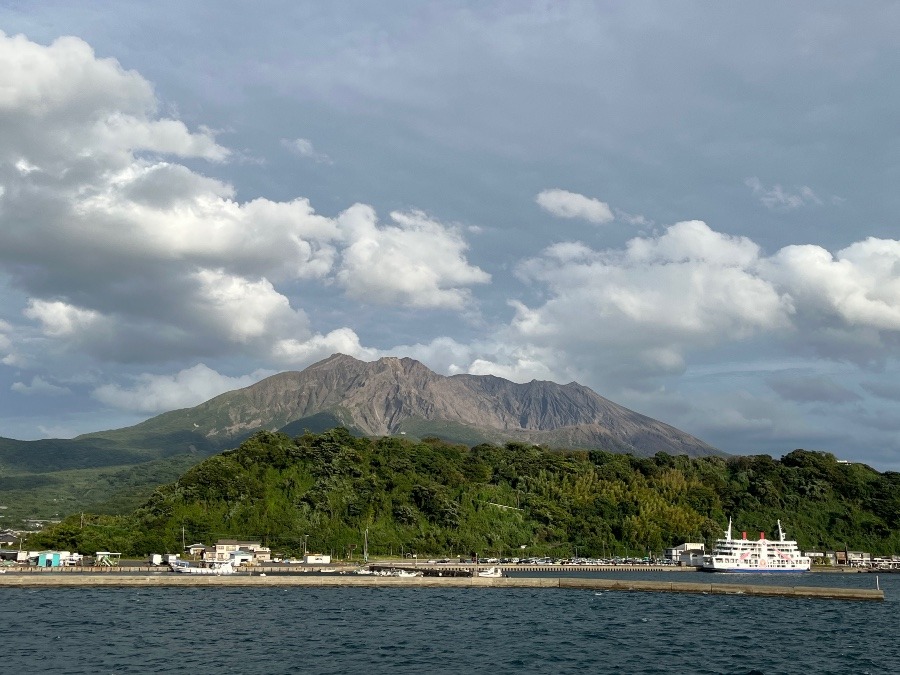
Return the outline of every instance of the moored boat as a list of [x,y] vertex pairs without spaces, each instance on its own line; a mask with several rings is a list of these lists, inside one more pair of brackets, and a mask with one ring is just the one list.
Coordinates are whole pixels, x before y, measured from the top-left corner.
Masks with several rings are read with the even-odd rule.
[[701,569],[705,571],[716,572],[747,573],[806,572],[810,569],[810,558],[803,555],[799,549],[796,541],[786,539],[780,520],[778,522],[779,540],[766,540],[765,533],[761,531],[759,540],[748,540],[745,531],[740,539],[732,538],[732,522],[730,518],[725,539],[718,539],[712,552],[704,557]]
[[496,567],[489,567],[482,570],[477,571],[477,576],[479,577],[498,578],[503,576],[502,568]]
[[209,566],[205,567],[195,566],[190,565],[188,561],[175,559],[168,564],[172,571],[178,573],[198,575],[225,575],[234,573],[235,569],[230,561],[217,563],[213,563]]

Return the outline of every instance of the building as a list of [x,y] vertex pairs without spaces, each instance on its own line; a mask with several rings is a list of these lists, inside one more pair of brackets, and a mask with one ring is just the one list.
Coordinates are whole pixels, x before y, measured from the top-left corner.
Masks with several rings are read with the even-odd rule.
[[203,560],[209,562],[224,562],[236,560],[236,556],[247,561],[247,554],[251,554],[251,559],[253,563],[271,562],[271,551],[268,547],[262,546],[259,541],[246,541],[227,539],[220,539],[214,546],[205,548],[203,552]]
[[19,563],[28,563],[28,551],[17,549],[0,549],[0,561],[5,561]]
[[702,562],[705,551],[705,547],[704,543],[686,542],[672,548],[666,549],[664,553],[664,558],[679,565],[688,566],[699,566]]
[[847,565],[851,567],[865,567],[867,568],[872,566],[872,556],[870,552],[854,551],[846,551]]
[[304,564],[331,564],[331,559],[330,555],[316,554],[306,554],[303,560]]
[[185,552],[190,556],[194,558],[200,557],[202,558],[207,548],[204,544],[196,543],[185,548]]
[[38,551],[28,552],[27,556],[28,564],[39,567],[53,567],[72,566],[78,564],[83,557],[78,554],[73,554],[68,551]]

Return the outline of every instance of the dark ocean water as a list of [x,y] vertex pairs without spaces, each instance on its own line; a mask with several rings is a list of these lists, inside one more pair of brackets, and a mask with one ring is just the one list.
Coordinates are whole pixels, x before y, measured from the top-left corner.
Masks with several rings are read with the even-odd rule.
[[[888,599],[883,603],[728,596],[545,589],[209,588],[79,589],[0,588],[0,660],[6,672],[21,673],[351,673],[616,673],[854,673],[900,673],[900,648],[897,635],[900,606],[900,574],[878,577]],[[808,575],[764,579],[766,583],[875,587],[874,575]],[[696,576],[627,573],[630,578],[697,580]],[[749,575],[727,581],[763,581]]]

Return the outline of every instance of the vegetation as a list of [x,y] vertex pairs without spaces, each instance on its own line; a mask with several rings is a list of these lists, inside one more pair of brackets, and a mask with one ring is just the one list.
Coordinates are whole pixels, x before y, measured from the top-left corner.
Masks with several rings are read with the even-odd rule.
[[419,442],[393,437],[377,439],[359,438],[340,428],[318,434],[306,433],[293,439],[284,433],[258,432],[236,449],[211,457],[187,471],[175,482],[158,488],[142,506],[128,516],[76,515],[32,538],[28,546],[92,552],[109,549],[133,556],[182,551],[182,542],[211,544],[218,538],[259,539],[283,555],[297,555],[307,548],[339,557],[360,556],[366,531],[370,555],[449,556],[476,552],[480,555],[574,555],[645,555],[685,541],[714,541],[732,516],[736,532],[774,532],[777,518],[804,549],[861,549],[883,554],[900,552],[900,473],[879,473],[864,465],[839,463],[831,454],[795,450],[778,462],[767,456],[691,458],[660,453],[650,459],[598,451],[551,451],[524,444],[461,446],[430,438]]

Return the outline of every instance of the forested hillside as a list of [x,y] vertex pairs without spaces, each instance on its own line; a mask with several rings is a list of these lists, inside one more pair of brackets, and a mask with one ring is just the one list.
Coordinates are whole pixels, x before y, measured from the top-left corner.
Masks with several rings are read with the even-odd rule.
[[862,465],[838,463],[833,455],[797,450],[776,461],[767,456],[691,458],[660,453],[650,459],[598,451],[551,451],[523,444],[459,446],[432,439],[417,443],[394,437],[375,439],[353,437],[343,429],[296,437],[261,431],[236,449],[207,459],[184,474],[177,482],[158,488],[146,504],[129,516],[75,516],[33,538],[29,545],[82,551],[113,550],[129,555],[181,551],[183,534],[188,543],[212,543],[219,538],[260,539],[285,556],[302,552],[305,538],[309,549],[342,557],[354,547],[358,557],[367,529],[370,555],[411,552],[432,556],[477,552],[481,555],[527,554],[581,555],[646,554],[685,541],[713,542],[732,515],[736,531],[774,533],[777,518],[804,549],[861,549],[883,554],[900,552],[900,473],[880,473]]

